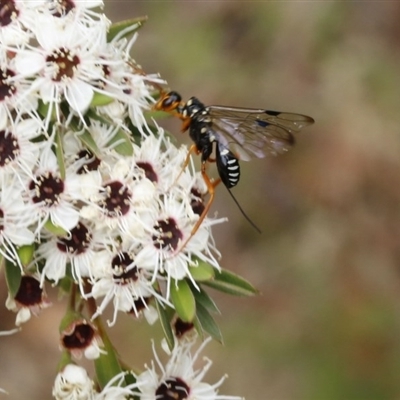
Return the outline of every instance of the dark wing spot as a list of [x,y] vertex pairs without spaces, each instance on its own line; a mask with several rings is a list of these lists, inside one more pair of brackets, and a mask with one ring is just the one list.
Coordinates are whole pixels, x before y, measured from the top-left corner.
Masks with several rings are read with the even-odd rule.
[[258,120],[254,121],[260,126],[264,128],[265,127],[266,127],[271,124],[265,121],[256,119]]
[[268,115],[274,116],[278,116],[282,113],[277,111],[276,111],[272,111],[268,110],[264,112]]

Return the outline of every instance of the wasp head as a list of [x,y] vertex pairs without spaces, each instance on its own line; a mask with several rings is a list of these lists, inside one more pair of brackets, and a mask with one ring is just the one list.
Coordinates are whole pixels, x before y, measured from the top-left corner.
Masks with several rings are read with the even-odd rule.
[[167,93],[163,93],[161,97],[158,101],[154,106],[154,109],[157,110],[164,111],[168,112],[176,110],[180,105],[182,100],[180,94],[174,91],[172,91]]

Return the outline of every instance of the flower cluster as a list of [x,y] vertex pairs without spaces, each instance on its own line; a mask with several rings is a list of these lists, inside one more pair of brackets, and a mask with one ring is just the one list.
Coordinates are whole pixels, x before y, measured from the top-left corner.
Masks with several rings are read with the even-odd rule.
[[[204,358],[205,364],[201,369],[195,370],[195,364],[200,354],[208,340],[202,343],[202,346],[192,355],[193,340],[175,346],[170,353],[165,345],[165,350],[169,355],[169,359],[165,366],[160,360],[153,346],[153,351],[160,373],[158,373],[153,361],[140,375],[130,371],[118,374],[99,392],[95,391],[94,383],[90,378],[86,370],[74,364],[69,364],[57,375],[52,394],[59,399],[83,399],[96,400],[136,398],[143,400],[173,399],[182,400],[244,400],[236,396],[218,395],[218,389],[227,376],[222,377],[219,381],[212,385],[202,381],[212,364],[211,360]],[[126,376],[133,378],[133,383],[126,384]]]
[[[144,74],[128,55],[135,36],[129,40],[122,34],[109,39],[110,23],[103,14],[94,12],[92,8],[101,5],[100,1],[10,1],[4,17],[2,35],[1,124],[0,207],[4,223],[0,235],[2,256],[26,273],[35,273],[42,287],[46,280],[56,284],[68,277],[78,284],[83,297],[102,298],[94,318],[113,300],[115,310],[112,325],[119,311],[139,313],[142,308],[149,310],[148,301],[151,297],[170,306],[169,289],[171,281],[191,277],[189,267],[196,266],[197,260],[207,261],[217,268],[210,228],[213,221],[208,219],[185,245],[199,216],[192,204],[196,193],[205,193],[204,186],[192,168],[181,169],[188,150],[176,148],[158,127],[149,129],[143,112],[151,108],[153,88],[162,82],[157,76]],[[33,260],[27,265],[22,264],[18,249],[35,244]]]
[[[189,352],[191,346],[176,347],[174,343],[184,330],[192,330],[197,317],[197,329],[220,339],[219,331],[209,314],[217,309],[200,284],[215,279],[214,284],[232,293],[237,289],[239,294],[253,291],[248,284],[222,270],[218,263],[219,253],[215,247],[210,227],[224,220],[206,217],[197,228],[207,188],[200,174],[196,172],[185,146],[177,148],[151,117],[152,106],[164,83],[157,74],[147,75],[131,57],[130,53],[143,19],[129,20],[114,26],[98,9],[103,5],[101,0],[4,0],[0,6],[0,256],[4,259],[9,293],[6,306],[17,314],[16,322],[18,326],[50,305],[45,289],[47,282],[69,294],[68,309],[60,325],[60,346],[68,357],[60,365],[60,373],[54,388],[55,398],[121,398],[138,394],[140,398],[227,399],[216,395],[216,389],[221,382],[213,387],[199,383],[206,370],[199,373],[177,367],[192,364]],[[99,318],[110,303],[114,307],[108,325],[115,325],[119,312],[143,315],[151,325],[161,315],[163,328],[171,349],[177,349],[159,381],[153,367],[142,375],[137,375],[131,392],[118,361],[114,363],[117,367],[97,379],[105,394],[95,392],[93,383],[80,368],[72,364],[71,357],[101,360],[116,356]],[[65,385],[75,392],[66,393]]]

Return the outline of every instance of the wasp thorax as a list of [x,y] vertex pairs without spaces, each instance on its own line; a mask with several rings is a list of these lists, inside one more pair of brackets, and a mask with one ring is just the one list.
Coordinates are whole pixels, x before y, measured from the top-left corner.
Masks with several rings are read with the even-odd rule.
[[200,112],[204,111],[205,107],[203,103],[201,103],[196,97],[192,97],[187,101],[186,106],[187,115],[191,118]]

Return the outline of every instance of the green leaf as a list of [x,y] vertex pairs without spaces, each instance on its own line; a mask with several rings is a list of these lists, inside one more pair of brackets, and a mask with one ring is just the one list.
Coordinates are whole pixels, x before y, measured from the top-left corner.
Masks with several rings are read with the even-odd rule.
[[157,110],[150,110],[144,112],[144,117],[145,115],[146,119],[150,119],[154,118],[155,119],[161,119],[169,117],[171,117],[171,113],[169,112]]
[[210,312],[221,314],[217,306],[210,296],[200,287],[200,290],[196,290],[195,288],[192,288],[192,292],[195,298],[196,304],[196,305],[200,304],[204,307]]
[[56,130],[55,139],[55,151],[58,165],[60,173],[61,178],[64,180],[66,175],[65,164],[64,154],[63,147],[63,143],[59,128]]
[[69,294],[73,283],[73,281],[70,277],[66,276],[65,277],[59,280],[57,286],[59,290],[58,297],[59,301],[65,294]]
[[62,371],[68,364],[73,363],[72,358],[72,356],[70,352],[66,350],[63,350],[61,356],[60,360],[57,366],[57,371]]
[[220,270],[222,272],[216,271],[214,280],[210,281],[205,281],[204,284],[222,292],[234,295],[241,296],[251,296],[258,293],[258,290],[246,280],[238,275],[226,270]]
[[83,132],[78,135],[77,136],[77,137],[91,152],[94,155],[98,158],[100,158],[101,152],[93,138],[88,130],[84,130]]
[[[42,118],[47,118],[50,110],[50,105],[49,103],[45,103],[41,100],[39,100],[38,107],[38,111]],[[54,121],[53,122],[57,120],[56,115],[56,111],[54,106],[53,106],[51,115],[50,120],[50,121]]]
[[112,121],[109,120],[103,116],[99,114],[94,110],[93,109],[89,109],[84,116],[89,118],[100,122],[104,124],[108,125],[112,124]]
[[119,362],[117,353],[107,335],[103,334],[101,336],[106,354],[101,353],[99,358],[94,360],[96,374],[98,382],[103,389],[111,379],[121,372],[122,372],[122,368]]
[[209,264],[197,258],[193,260],[195,262],[196,266],[190,266],[189,268],[189,272],[195,281],[200,282],[202,282],[210,280],[214,278],[215,274],[215,269]]
[[171,300],[179,317],[185,322],[192,322],[195,316],[196,310],[195,298],[191,290],[189,285],[186,280],[180,280],[178,281],[172,281],[170,286]]
[[22,277],[20,268],[7,259],[5,259],[5,274],[8,290],[10,294],[13,298],[15,297],[19,289]]
[[146,16],[136,18],[127,20],[116,23],[111,26],[107,35],[107,43],[111,42],[116,36],[120,34],[119,39],[133,34],[147,21],[148,17]]
[[25,266],[29,264],[32,260],[35,249],[35,245],[33,243],[32,245],[28,245],[20,246],[17,250],[18,256],[20,260],[22,265]]
[[[137,380],[134,374],[129,370],[126,371],[124,370],[126,373],[124,377],[125,382],[126,386],[133,385],[135,384]],[[128,399],[134,399],[134,397],[128,397]]]
[[97,92],[95,92],[91,101],[90,106],[94,107],[98,107],[105,106],[111,103],[116,100],[113,97],[105,95],[105,94]]
[[156,301],[156,305],[160,321],[164,334],[164,336],[167,342],[168,346],[171,350],[173,349],[175,340],[174,341],[174,336],[171,325],[171,321],[173,314],[173,310],[170,308],[166,306],[161,305],[158,301]]
[[63,236],[67,235],[68,232],[66,231],[62,228],[52,223],[50,219],[48,219],[44,225],[45,228],[50,232],[58,236]]
[[223,340],[222,334],[217,324],[211,315],[206,308],[201,305],[200,303],[196,303],[197,317],[202,329],[206,332],[213,338],[222,344]]
[[114,150],[119,154],[125,156],[132,156],[133,154],[133,148],[129,134],[124,131],[120,128],[109,142],[108,145],[112,145],[112,144],[117,143],[115,146],[113,146]]

